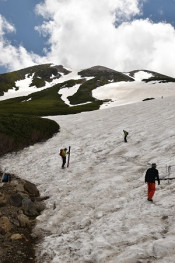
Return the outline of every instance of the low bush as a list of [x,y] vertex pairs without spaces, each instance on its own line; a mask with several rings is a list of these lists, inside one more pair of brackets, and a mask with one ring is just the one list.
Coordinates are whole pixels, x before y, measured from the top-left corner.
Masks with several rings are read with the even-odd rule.
[[57,123],[51,120],[43,118],[44,119],[37,117],[31,117],[19,115],[8,115],[4,116],[0,116],[0,156],[13,151],[17,151],[22,149],[27,146],[31,145],[35,143],[44,141],[48,139],[58,132],[60,127]]

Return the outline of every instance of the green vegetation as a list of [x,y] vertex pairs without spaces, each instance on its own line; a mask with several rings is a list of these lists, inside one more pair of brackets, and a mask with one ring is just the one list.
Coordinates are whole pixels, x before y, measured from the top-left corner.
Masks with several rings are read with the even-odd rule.
[[0,149],[0,156],[9,152],[19,150],[27,146],[34,144],[34,143],[43,141],[49,138],[59,131],[59,125],[55,122],[51,120],[47,119],[42,119],[38,117],[29,117],[18,115],[3,115],[5,116],[0,116],[0,142],[1,140]]
[[[92,80],[86,81],[84,79],[74,80],[70,80],[39,92],[33,93],[27,96],[20,97],[9,99],[4,101],[0,101],[0,114],[20,114],[36,116],[61,115],[66,114],[73,114],[78,113],[84,111],[90,111],[98,109],[103,102],[92,97],[92,90],[98,87],[109,83],[115,81],[133,81],[133,79],[129,77],[122,73],[103,67],[98,66],[79,72],[80,76],[94,76]],[[0,75],[0,94],[2,95],[4,91],[6,91],[11,88],[15,87],[15,81],[25,78],[26,74],[34,77],[30,86],[43,87],[46,81],[49,82],[55,77],[59,78],[62,75],[59,73],[68,74],[69,72],[61,66],[57,66],[51,67],[49,63],[44,65],[41,65],[32,67],[9,73]],[[58,93],[62,87],[72,87],[77,84],[81,84],[77,93],[72,96],[68,98],[71,104],[76,106],[70,107],[62,101],[61,97]]]
[[[71,80],[61,83],[49,88],[31,94],[27,96],[13,98],[8,100],[0,101],[0,138],[1,142],[0,147],[0,155],[6,154],[6,153],[19,150],[29,145],[48,139],[55,133],[59,131],[59,125],[53,121],[39,118],[38,116],[60,115],[80,113],[80,112],[97,110],[103,102],[92,97],[92,90],[97,87],[108,83],[108,78],[114,79],[113,73],[107,74],[98,74],[98,76],[88,81],[84,79],[75,80]],[[17,88],[14,83],[18,80],[25,79],[26,75],[33,76],[30,86],[43,87],[46,81],[49,82],[56,78],[60,77],[61,73],[68,74],[69,72],[61,66],[50,67],[50,64],[31,67],[10,73],[0,75],[0,95],[12,88]],[[71,107],[64,103],[59,92],[60,89],[64,87],[71,88],[77,84],[81,84],[77,94],[76,94],[70,98],[71,105],[76,105]]]
[[166,77],[151,77],[148,79],[143,79],[143,81],[147,83],[153,81],[151,82],[155,81],[157,82],[158,81],[160,83],[162,83],[175,82],[175,78],[168,77],[164,76]]
[[133,78],[130,77],[125,74],[122,73],[111,69],[109,68],[104,67],[100,66],[94,66],[94,67],[80,71],[81,72],[77,73],[83,77],[97,77],[99,79],[103,79],[109,80],[107,81],[112,80],[116,82],[123,81],[134,81]]
[[96,87],[104,85],[108,83],[108,80],[102,79],[96,77],[90,80],[85,82],[80,86],[78,91],[72,96],[67,99],[69,99],[71,104],[74,105],[88,102],[92,102],[93,103],[97,101],[98,100],[93,97],[92,98],[92,93],[93,89],[98,88]]
[[[83,80],[70,80],[60,84],[58,84],[50,88],[45,89],[41,91],[33,93],[27,96],[19,97],[6,100],[0,102],[0,115],[8,113],[9,114],[19,114],[37,116],[59,115],[72,114],[78,113],[84,111],[90,111],[99,109],[99,107],[103,102],[95,99],[91,96],[91,92],[93,88],[95,88],[96,84],[96,80],[92,79],[92,80],[85,82]],[[80,84],[84,82],[78,92],[78,97],[72,96],[70,102],[73,104],[86,103],[88,100],[92,103],[70,107],[66,104],[64,102],[61,98],[61,95],[57,93],[63,86],[68,88],[73,86],[77,84]],[[106,81],[102,82],[106,84]],[[103,84],[101,82],[99,85]]]

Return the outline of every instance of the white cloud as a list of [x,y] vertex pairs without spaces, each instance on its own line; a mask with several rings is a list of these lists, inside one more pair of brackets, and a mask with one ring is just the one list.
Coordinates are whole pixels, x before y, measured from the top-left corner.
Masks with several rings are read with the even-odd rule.
[[[41,57],[33,53],[28,52],[23,46],[15,47],[5,39],[5,32],[15,32],[15,28],[0,16],[0,65],[4,65],[12,70],[41,63],[52,63],[59,64],[76,69],[84,68],[96,65],[101,65],[113,68],[119,71],[127,71],[137,69],[145,69],[157,71],[175,77],[174,69],[175,65],[175,55],[174,51],[175,41],[175,30],[170,24],[162,23],[155,24],[148,20],[133,20],[134,16],[142,13],[142,5],[146,0],[99,0],[61,0],[46,0],[36,6],[36,13],[43,16],[44,22],[40,27],[36,27],[36,30],[45,36],[49,46],[45,51],[45,56]],[[116,23],[119,25],[117,28],[113,25]]]
[[15,32],[15,30],[14,26],[9,23],[8,22],[4,17],[0,15],[0,40],[1,40],[4,34],[8,32],[8,33],[11,32]]
[[98,64],[114,68],[117,70],[126,71],[139,68],[153,70],[175,76],[174,70],[175,64],[174,50],[175,36],[175,30],[171,25],[163,23],[155,24],[147,20],[137,20],[130,23],[124,23],[115,29],[114,22],[117,20],[128,20],[137,14],[141,13],[141,1],[133,0],[101,0],[100,2],[97,0],[45,0],[44,3],[37,5],[36,11],[46,19],[42,26],[36,29],[49,37],[48,41],[51,47],[47,52],[47,57],[49,61],[75,68],[82,68],[92,66]]
[[6,38],[6,33],[15,33],[16,31],[15,27],[8,22],[4,17],[0,15],[0,65],[5,67],[9,70],[15,70],[23,68],[29,66],[34,65],[38,63],[42,63],[43,59],[41,58],[37,55],[33,53],[29,53],[23,46],[16,47],[11,44]]
[[100,0],[100,5],[98,0],[83,0],[85,1],[77,0],[70,0],[62,1],[46,0],[43,4],[37,5],[37,13],[42,15],[46,20],[41,27],[37,29],[45,35],[48,34],[49,38],[50,49],[46,56],[55,63],[59,63],[76,68],[85,67],[98,64],[114,65],[113,60],[113,53],[116,49],[115,40],[117,33],[114,23],[121,15],[125,16],[128,18],[134,14],[139,13],[138,5],[137,1],[129,0],[122,0],[117,1],[113,0]]

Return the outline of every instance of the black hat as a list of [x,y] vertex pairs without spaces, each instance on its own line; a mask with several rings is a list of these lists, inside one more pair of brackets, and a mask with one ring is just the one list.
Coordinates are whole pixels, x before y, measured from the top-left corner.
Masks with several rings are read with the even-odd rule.
[[157,164],[156,166],[156,163],[152,163],[152,167],[156,168]]

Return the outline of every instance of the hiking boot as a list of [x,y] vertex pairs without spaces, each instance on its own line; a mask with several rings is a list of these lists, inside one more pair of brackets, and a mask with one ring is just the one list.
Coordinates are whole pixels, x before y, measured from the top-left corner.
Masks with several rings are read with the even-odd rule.
[[153,200],[151,199],[146,199],[149,201],[153,202]]

